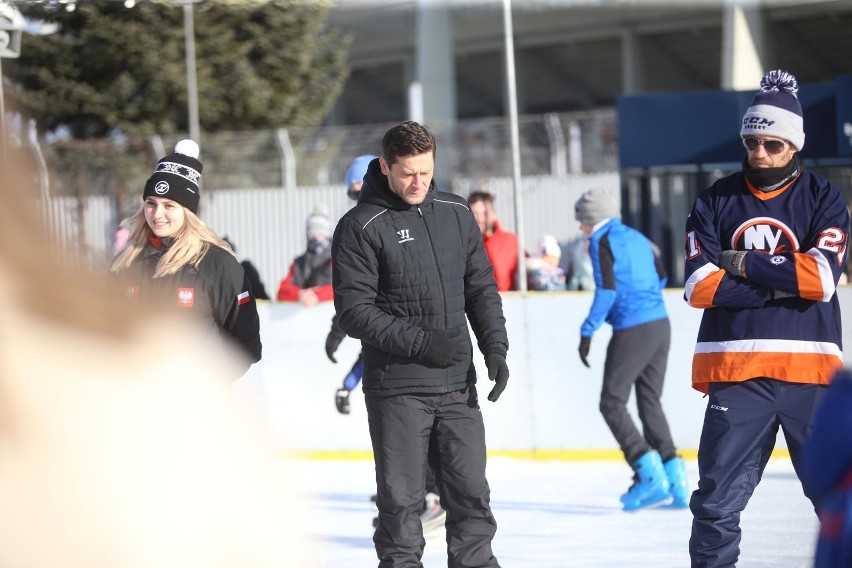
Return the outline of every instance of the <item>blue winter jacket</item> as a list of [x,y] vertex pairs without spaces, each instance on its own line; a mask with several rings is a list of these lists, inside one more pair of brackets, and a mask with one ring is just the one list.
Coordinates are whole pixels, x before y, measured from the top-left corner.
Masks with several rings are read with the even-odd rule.
[[849,433],[852,428],[852,368],[836,373],[813,417],[811,431],[803,446],[804,480],[816,497],[817,509],[821,523],[814,563],[815,568],[847,568],[852,565],[852,438]]
[[595,284],[594,299],[588,315],[581,327],[581,337],[590,337],[605,322],[610,324],[615,331],[636,326],[668,317],[661,292],[666,282],[665,270],[654,246],[642,233],[624,224],[617,218],[612,218],[591,235],[589,250],[592,261]]

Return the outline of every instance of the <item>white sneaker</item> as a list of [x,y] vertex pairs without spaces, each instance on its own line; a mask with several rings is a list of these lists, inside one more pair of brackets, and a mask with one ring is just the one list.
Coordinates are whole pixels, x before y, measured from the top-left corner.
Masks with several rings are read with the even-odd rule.
[[441,507],[439,495],[430,492],[426,494],[424,511],[421,515],[420,518],[424,534],[427,534],[442,529],[444,525],[446,517],[446,511]]

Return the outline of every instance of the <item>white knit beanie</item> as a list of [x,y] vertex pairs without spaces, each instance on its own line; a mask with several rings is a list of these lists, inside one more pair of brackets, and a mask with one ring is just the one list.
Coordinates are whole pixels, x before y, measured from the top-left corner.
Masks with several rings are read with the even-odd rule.
[[308,239],[313,235],[320,235],[330,237],[332,233],[332,229],[327,210],[324,205],[317,205],[306,220],[306,232]]
[[741,137],[757,135],[774,136],[787,141],[801,151],[805,140],[805,134],[803,128],[803,114],[801,105],[797,97],[798,85],[796,78],[791,74],[782,70],[774,70],[767,73],[761,81],[761,90],[754,97],[742,120]]

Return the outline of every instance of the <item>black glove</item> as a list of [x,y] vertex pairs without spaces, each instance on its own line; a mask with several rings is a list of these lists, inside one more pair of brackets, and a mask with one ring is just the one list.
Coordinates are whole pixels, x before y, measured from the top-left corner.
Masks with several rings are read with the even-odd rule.
[[728,273],[736,276],[745,277],[743,272],[745,258],[747,254],[747,251],[725,250],[720,254],[720,267],[727,271]]
[[325,351],[328,357],[333,363],[338,363],[334,355],[340,344],[346,335],[332,330],[327,336],[325,344]]
[[767,291],[765,301],[777,300],[780,299],[798,297],[798,295],[793,293],[775,289],[769,289]]
[[487,397],[489,401],[496,402],[506,387],[509,377],[509,371],[506,360],[506,356],[502,353],[493,351],[485,354],[485,362],[488,372],[488,376],[490,380],[495,381],[495,385]]
[[427,365],[442,368],[446,368],[463,361],[470,356],[467,343],[459,332],[449,335],[442,331],[424,331],[424,337],[416,356]]
[[591,337],[582,337],[578,349],[579,355],[582,362],[587,368],[590,368],[590,364],[588,363],[587,358],[589,353],[591,341]]

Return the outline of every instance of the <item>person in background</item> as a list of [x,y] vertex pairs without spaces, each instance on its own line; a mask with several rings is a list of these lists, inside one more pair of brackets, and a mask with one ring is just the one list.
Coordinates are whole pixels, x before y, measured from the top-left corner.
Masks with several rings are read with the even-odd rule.
[[422,125],[409,121],[390,128],[383,136],[381,158],[370,162],[358,204],[343,216],[335,231],[333,245],[334,298],[340,326],[347,334],[361,340],[364,363],[363,384],[376,471],[378,522],[373,538],[380,567],[419,566],[425,544],[420,517],[424,495],[430,440],[436,440],[442,505],[446,510],[446,539],[449,564],[456,568],[493,568],[499,566],[490,546],[497,527],[490,505],[490,491],[485,474],[486,452],[484,423],[478,401],[468,317],[494,387],[487,398],[496,402],[508,384],[509,372],[506,360],[508,342],[501,300],[475,219],[464,200],[453,194],[438,191],[433,181],[436,146],[434,135]]
[[177,143],[174,152],[162,158],[144,186],[142,206],[136,214],[123,221],[121,225],[130,231],[126,245],[112,263],[111,272],[119,275],[129,300],[136,302],[150,299],[168,306],[201,323],[205,330],[241,347],[245,356],[243,373],[262,357],[259,318],[248,278],[228,245],[195,215],[199,207],[202,164],[199,160],[199,147],[194,141],[186,139]]
[[[688,495],[685,462],[677,453],[661,402],[671,337],[670,324],[661,291],[666,281],[665,271],[652,243],[641,233],[621,222],[615,200],[606,190],[592,189],[582,194],[575,204],[575,215],[583,233],[589,240],[589,249],[594,269],[595,288],[592,306],[580,329],[579,357],[586,368],[593,334],[605,321],[612,326],[612,336],[607,348],[600,402],[600,411],[634,473],[634,483],[620,498],[625,511],[635,511],[667,504],[680,508],[686,508]],[[630,393],[634,388],[642,433],[638,430],[627,408]]]
[[[335,406],[340,414],[350,414],[350,394],[360,382],[363,374],[363,361],[360,354],[345,377],[342,384],[335,392]],[[352,200],[357,202],[363,183],[363,178],[371,161],[377,157],[373,155],[362,155],[353,160],[345,175],[346,188],[347,196]],[[332,317],[331,328],[327,336],[325,344],[325,352],[330,361],[336,364],[337,360],[334,355],[346,335],[337,322],[337,313]]]
[[[842,366],[841,311],[835,290],[847,256],[849,213],[838,191],[825,179],[803,169],[799,156],[805,141],[802,107],[797,97],[798,84],[794,76],[780,69],[767,72],[743,117],[739,134],[746,151],[741,171],[720,179],[697,196],[685,225],[685,299],[690,306],[703,310],[692,366],[692,387],[708,396],[698,455],[699,482],[689,501],[693,519],[689,550],[693,567],[725,567],[737,564],[741,536],[740,517],[760,480],[781,427],[797,474],[802,479],[802,447],[817,407],[833,374]],[[802,483],[804,493],[817,507],[818,501],[808,483]]]
[[538,248],[540,256],[527,259],[528,281],[528,289],[534,291],[566,291],[566,280],[564,271],[560,268],[561,248],[555,237],[551,235],[545,235],[540,239]]
[[566,290],[580,290],[589,291],[595,288],[593,267],[589,251],[589,243],[587,238],[582,234],[563,244],[560,265],[566,275]]
[[822,401],[816,409],[810,432],[803,447],[804,478],[816,497],[820,526],[816,548],[814,568],[847,568],[852,565],[852,436],[852,370],[846,369],[837,372],[831,382]]
[[307,242],[306,251],[292,262],[287,275],[280,283],[277,295],[277,301],[298,302],[307,308],[333,299],[331,260],[331,242],[332,230],[325,207],[318,204],[306,220],[306,236]]
[[495,279],[497,283],[498,291],[508,291],[517,289],[516,283],[518,266],[518,255],[519,247],[517,235],[503,229],[498,219],[494,206],[495,197],[490,193],[483,191],[473,191],[468,198],[468,203],[475,218],[484,242],[487,255],[492,264]]
[[[253,292],[256,299],[261,300],[270,300],[260,276],[259,272],[252,262],[248,259],[243,259],[240,263],[244,270],[246,275],[249,280]],[[237,250],[235,244],[225,235],[222,240],[229,245],[232,251],[236,254]]]
[[115,232],[113,241],[112,250],[112,258],[119,254],[126,244],[130,234],[129,229],[119,226]]

